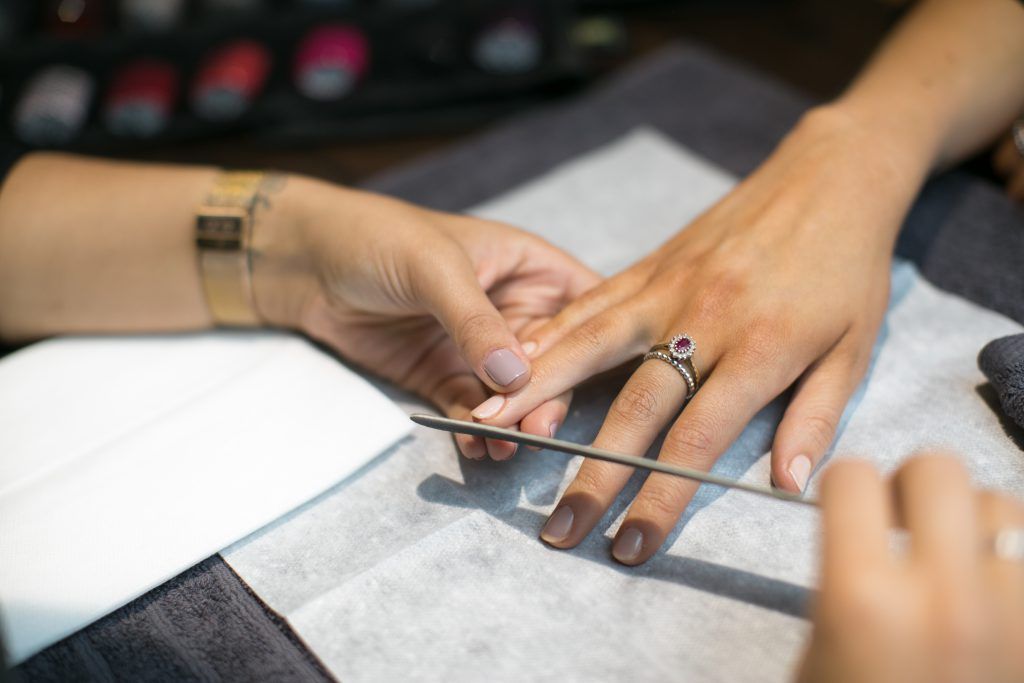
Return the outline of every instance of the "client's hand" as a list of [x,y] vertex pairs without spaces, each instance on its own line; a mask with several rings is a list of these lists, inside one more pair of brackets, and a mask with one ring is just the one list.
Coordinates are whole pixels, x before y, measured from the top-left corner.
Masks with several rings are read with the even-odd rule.
[[[1008,497],[973,490],[961,465],[950,457],[924,456],[909,461],[896,476],[889,491],[869,463],[847,461],[835,463],[823,477],[822,494],[824,538],[820,592],[814,611],[814,632],[798,679],[803,682],[854,683],[930,683],[942,681],[983,681],[992,683],[1024,680],[1024,559],[1021,555],[1024,530],[1024,505]],[[905,552],[893,551],[887,533],[894,521],[907,529],[910,540]]]
[[[287,178],[285,187],[265,198],[271,207],[257,224],[254,293],[260,313],[272,324],[299,329],[337,350],[343,357],[429,400],[452,417],[468,419],[470,410],[492,391],[505,392],[522,387],[529,379],[531,345],[518,341],[598,281],[598,277],[579,262],[534,235],[495,222],[432,211],[378,195],[350,190],[304,178]],[[484,440],[460,435],[456,441],[467,456],[481,459],[486,453]],[[492,458],[506,458],[515,450],[510,443],[487,442]]]
[[[807,116],[761,168],[674,238],[646,258],[577,299],[550,322],[523,338],[538,343],[530,384],[504,397],[493,397],[473,412],[478,420],[544,434],[564,419],[568,405],[558,396],[586,378],[633,359],[678,334],[690,334],[697,347],[692,359],[704,382],[680,416],[688,384],[671,364],[653,358],[639,366],[614,402],[594,445],[630,454],[643,454],[666,425],[672,423],[659,457],[672,463],[708,470],[763,406],[795,384],[795,390],[776,434],[772,452],[772,477],[777,487],[800,492],[831,443],[845,405],[864,374],[888,300],[891,258],[895,236],[920,180],[920,174],[904,171],[903,160],[870,144],[870,132],[836,111],[820,110]],[[692,482],[653,473],[636,497],[613,545],[614,557],[627,565],[643,562],[658,549],[697,489]],[[547,543],[564,548],[577,545],[604,514],[632,473],[628,467],[587,460],[541,534]]]

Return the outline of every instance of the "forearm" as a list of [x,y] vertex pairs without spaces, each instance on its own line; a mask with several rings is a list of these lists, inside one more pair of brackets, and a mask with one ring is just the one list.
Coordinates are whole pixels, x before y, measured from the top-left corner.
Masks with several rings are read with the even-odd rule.
[[0,336],[9,340],[30,339],[60,332],[91,332],[183,330],[207,328],[213,323],[204,300],[193,240],[194,215],[217,172],[213,168],[130,164],[38,153],[23,160],[10,174],[0,194]]
[[879,145],[889,148],[876,150],[879,154],[898,154],[900,163],[917,164],[925,175],[933,169],[955,163],[995,138],[1024,107],[1024,6],[1016,0],[924,0],[898,26],[843,96],[833,106],[874,132]]

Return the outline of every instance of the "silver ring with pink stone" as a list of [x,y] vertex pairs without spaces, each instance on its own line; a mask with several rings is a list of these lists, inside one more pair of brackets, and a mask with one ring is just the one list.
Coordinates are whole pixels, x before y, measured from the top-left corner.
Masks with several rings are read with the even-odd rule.
[[686,400],[690,399],[695,394],[701,383],[699,372],[692,360],[696,347],[694,340],[686,334],[675,335],[669,342],[654,345],[644,357],[644,361],[654,359],[663,361],[674,367],[686,381],[688,388]]

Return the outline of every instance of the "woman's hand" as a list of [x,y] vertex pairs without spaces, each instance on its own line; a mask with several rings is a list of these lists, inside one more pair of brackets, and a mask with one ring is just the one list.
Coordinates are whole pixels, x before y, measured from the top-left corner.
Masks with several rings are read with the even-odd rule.
[[[682,232],[651,255],[577,299],[550,322],[522,338],[538,344],[530,383],[516,392],[492,398],[473,412],[476,419],[545,435],[566,416],[566,400],[552,400],[586,378],[636,358],[653,345],[685,332],[697,342],[693,361],[705,382],[677,419],[688,387],[678,372],[665,362],[650,359],[639,367],[616,398],[595,442],[598,447],[642,455],[666,425],[673,422],[658,458],[689,467],[708,470],[763,406],[796,384],[772,448],[772,477],[777,487],[802,492],[813,469],[830,446],[845,405],[865,373],[888,300],[892,248],[898,228],[926,170],[882,147],[852,118],[831,109],[810,113],[762,167]],[[697,489],[693,483],[656,473],[648,478],[619,530],[612,552],[625,564],[642,563],[658,549]],[[546,542],[563,549],[577,545],[604,514],[632,473],[622,466],[587,460],[541,534]]]
[[[507,392],[521,387],[530,379],[530,346],[519,341],[599,280],[597,276],[579,262],[534,235],[495,222],[432,211],[378,195],[350,190],[303,178],[287,178],[286,186],[265,195],[266,210],[259,209],[255,231],[254,294],[260,313],[272,324],[299,329],[337,350],[345,358],[429,400],[451,417],[468,419],[470,410],[492,391]],[[515,451],[512,444],[459,435],[456,440],[465,456],[507,458]]]
[[[887,488],[871,465],[854,461],[836,462],[823,477],[821,489],[824,540],[820,591],[814,611],[814,632],[798,679],[803,682],[856,683],[931,683],[943,681],[983,681],[993,683],[1024,680],[1024,569],[1020,545],[1024,526],[1024,508],[1019,501],[992,493],[974,491],[962,466],[953,457],[918,457],[905,464]],[[894,552],[887,532],[894,522],[906,528],[910,540],[905,552]],[[1003,531],[1003,546],[1010,557],[1001,557],[994,546]]]

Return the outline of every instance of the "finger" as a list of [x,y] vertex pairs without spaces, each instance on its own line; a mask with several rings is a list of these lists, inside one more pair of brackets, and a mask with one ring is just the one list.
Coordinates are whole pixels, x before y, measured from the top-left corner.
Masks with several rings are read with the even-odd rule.
[[509,392],[524,385],[529,379],[530,369],[528,357],[505,320],[482,289],[472,265],[461,250],[454,250],[446,259],[443,253],[431,260],[431,266],[417,275],[418,290],[430,312],[437,318],[459,348],[461,354],[480,380],[493,390],[499,392]]
[[506,396],[495,395],[473,410],[474,418],[492,424],[507,426],[518,423],[529,413],[545,402],[565,392],[592,376],[617,366],[639,355],[648,347],[650,333],[646,323],[633,323],[646,318],[641,307],[634,307],[625,311],[620,308],[606,312],[587,321],[576,331],[535,360],[532,379],[525,387]]
[[641,284],[641,278],[623,273],[588,289],[573,300],[555,316],[530,334],[529,339],[537,344],[536,356],[542,354],[577,329],[587,321],[620,304],[633,296],[638,290]]
[[997,174],[1005,178],[1010,176],[1024,164],[1024,161],[1013,140],[1012,136],[1006,136],[998,146],[993,156],[993,167]]
[[832,444],[842,415],[849,400],[863,376],[868,357],[860,357],[841,344],[806,372],[799,382],[776,432],[772,449],[772,480],[779,488],[796,493],[803,493],[812,473]]
[[[695,469],[707,471],[742,431],[754,415],[786,385],[771,376],[775,371],[763,372],[750,371],[744,361],[731,361],[728,355],[717,365],[705,384],[692,399],[666,436],[659,460]],[[697,490],[700,483],[654,472],[646,480],[616,536],[612,551],[613,557],[624,564],[633,565],[644,562],[658,550]]]
[[910,557],[935,576],[954,585],[967,585],[977,561],[977,518],[974,494],[967,473],[958,460],[949,456],[928,455],[914,457],[902,466],[895,476],[894,484],[897,495],[897,515],[910,533]]
[[[673,367],[661,361],[651,360],[643,363],[627,382],[614,401],[594,443],[596,447],[639,456],[645,453],[666,423],[676,415],[685,398],[688,387]],[[558,548],[573,547],[583,540],[608,509],[633,472],[630,467],[586,459],[539,535],[544,541]]]
[[[428,398],[450,418],[465,420],[471,419],[470,409],[487,395],[485,389],[478,379],[468,371],[450,375],[437,384]],[[476,460],[483,459],[488,453],[483,438],[457,433],[454,437],[456,445],[461,453],[468,458]]]
[[[521,431],[532,434],[554,438],[558,430],[563,423],[568,412],[573,393],[569,391],[543,404],[523,418],[520,424]],[[527,447],[533,450],[541,450],[536,447]]]
[[892,498],[877,471],[869,462],[858,460],[841,460],[830,465],[822,479],[820,493],[822,524],[822,585],[826,586],[841,582],[843,577],[855,577],[884,568],[891,562],[888,540],[888,532],[893,520]]

